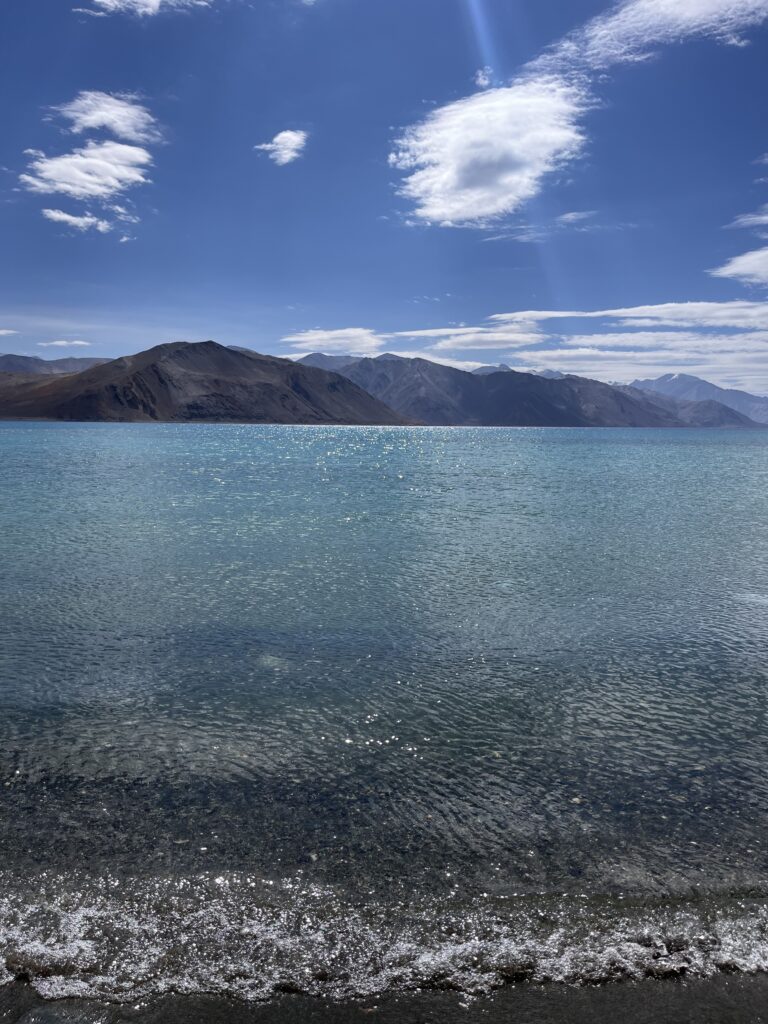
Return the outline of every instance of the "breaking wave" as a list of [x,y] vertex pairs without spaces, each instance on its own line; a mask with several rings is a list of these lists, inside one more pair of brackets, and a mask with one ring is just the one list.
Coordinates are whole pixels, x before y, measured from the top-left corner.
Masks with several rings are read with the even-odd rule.
[[361,894],[354,899],[297,877],[276,882],[242,874],[134,881],[98,880],[48,874],[25,886],[26,894],[14,894],[10,880],[0,878],[0,985],[26,979],[43,998],[87,998],[118,1002],[171,994],[211,994],[261,1002],[290,992],[341,1000],[397,992],[441,989],[481,995],[515,982],[584,984],[683,975],[705,977],[723,971],[755,972],[768,970],[768,904],[754,897],[650,903],[612,898],[535,896],[419,899],[382,902]]

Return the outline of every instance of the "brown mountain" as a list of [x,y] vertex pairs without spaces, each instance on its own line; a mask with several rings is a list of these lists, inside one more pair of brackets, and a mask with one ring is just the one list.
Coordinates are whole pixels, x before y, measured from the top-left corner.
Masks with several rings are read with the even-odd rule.
[[210,341],[199,343],[182,342],[164,345],[67,376],[32,376],[0,375],[0,419],[26,418],[93,421],[242,422],[298,424],[402,424],[404,419],[355,384],[337,374],[279,358],[233,350]]

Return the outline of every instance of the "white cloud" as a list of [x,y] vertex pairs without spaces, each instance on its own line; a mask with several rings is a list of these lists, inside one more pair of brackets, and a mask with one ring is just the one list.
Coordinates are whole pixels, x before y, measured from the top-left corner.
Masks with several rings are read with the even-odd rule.
[[9,329],[0,329],[0,337],[4,336],[8,336],[17,335],[19,332]]
[[629,0],[618,5],[609,13],[599,16],[559,44],[545,60],[568,61],[599,69],[619,63],[643,59],[654,47],[681,42],[694,36],[709,36],[727,43],[737,42],[740,33],[764,20],[768,15],[768,0]]
[[736,228],[758,228],[768,226],[768,204],[764,204],[759,210],[753,213],[741,215],[736,218],[730,226]]
[[100,203],[111,219],[96,216],[89,209],[75,214],[54,208],[42,209],[43,217],[81,232],[93,231],[104,234],[112,230],[115,222],[138,223],[140,218],[126,206],[111,201],[130,189],[149,182],[148,169],[152,163],[151,153],[141,143],[157,142],[161,137],[155,118],[133,93],[110,94],[98,91],[82,91],[72,101],[51,109],[69,123],[69,130],[76,135],[104,130],[121,140],[96,141],[91,138],[81,146],[61,155],[50,156],[39,150],[25,150],[30,160],[28,172],[20,176],[20,183],[29,191],[44,194],[62,194],[74,199]]
[[57,348],[80,347],[90,347],[91,343],[83,340],[67,340],[61,339],[48,342],[42,342],[38,343],[39,347],[53,347]]
[[399,193],[414,202],[416,215],[426,222],[449,226],[481,226],[516,210],[539,192],[543,178],[563,167],[580,153],[585,139],[578,123],[588,103],[582,89],[554,75],[522,79],[507,87],[487,90],[433,111],[424,121],[408,129],[398,140],[389,164],[408,173]]
[[481,89],[485,89],[489,88],[493,80],[493,68],[486,66],[477,71],[475,74],[474,79],[475,84]]
[[117,137],[129,142],[146,143],[159,140],[160,134],[156,120],[145,106],[139,102],[138,97],[132,94],[112,94],[96,91],[85,91],[66,104],[53,109],[70,122],[72,132],[79,134],[99,129],[106,129]]
[[119,194],[126,190],[148,182],[147,169],[152,162],[151,154],[143,147],[110,141],[96,143],[91,141],[83,147],[58,157],[48,157],[43,154],[36,154],[30,164],[30,173],[21,175],[20,180],[26,189],[40,193],[59,193],[80,199],[106,199]]
[[521,74],[507,87],[489,90],[435,109],[425,120],[405,130],[390,157],[391,165],[407,173],[399,192],[413,203],[416,216],[422,221],[447,226],[481,227],[516,211],[540,192],[547,177],[575,159],[585,149],[584,116],[593,104],[591,94],[593,81],[611,65],[646,58],[655,46],[683,41],[694,36],[709,36],[727,42],[738,41],[738,34],[768,17],[768,0],[627,0],[565,38],[522,70]]
[[684,331],[675,332],[655,331],[630,331],[620,333],[608,332],[584,335],[565,335],[560,339],[563,345],[582,349],[588,345],[597,346],[599,350],[618,348],[662,350],[669,352],[682,351],[688,354],[692,352],[700,353],[712,351],[723,352],[731,350],[764,352],[768,355],[768,332],[762,331],[721,334],[714,334]]
[[590,220],[596,215],[596,211],[571,211],[557,217],[557,222],[561,225],[568,226],[581,223]]
[[672,372],[683,372],[698,376],[727,387],[739,387],[758,394],[768,392],[768,349],[761,353],[749,350],[705,353],[662,349],[636,352],[585,347],[568,349],[556,348],[518,353],[508,360],[514,368],[555,369],[608,382],[617,381],[628,382],[638,377],[655,377]]
[[256,150],[263,151],[269,154],[270,158],[279,166],[290,164],[301,157],[308,141],[308,132],[293,130],[286,130],[277,134],[271,142],[254,146]]
[[677,302],[591,311],[552,311],[530,310],[496,314],[488,318],[492,322],[524,323],[529,324],[561,319],[599,319],[622,322],[625,327],[657,327],[702,328],[768,329],[768,302],[735,300],[723,302]]
[[123,205],[111,203],[113,204],[107,204],[107,209],[121,222],[134,224],[139,223],[141,218]]
[[[483,362],[504,362],[522,369],[559,369],[606,381],[631,380],[638,376],[656,376],[672,371],[692,373],[721,384],[768,392],[768,302],[740,301],[724,302],[684,302],[587,311],[565,310],[525,310],[493,315],[480,324],[385,332],[364,328],[301,332],[282,339],[299,352],[318,351],[374,356],[385,352],[423,358],[468,370],[484,365],[471,359],[451,359],[451,352],[495,352]],[[402,339],[425,343],[405,351],[391,344]]]
[[711,275],[718,277],[735,279],[745,284],[768,285],[768,246],[760,249],[751,251],[735,257],[726,262],[723,266],[710,270]]
[[290,344],[296,350],[304,353],[319,351],[330,353],[339,353],[360,356],[380,354],[385,338],[366,328],[347,328],[335,330],[323,330],[317,329],[305,331],[283,337],[282,341]]
[[452,336],[471,335],[477,333],[478,327],[467,327],[463,325],[458,326],[454,325],[449,327],[441,328],[419,329],[411,331],[402,331],[389,334],[382,336],[389,338],[430,339],[437,339]]
[[156,15],[162,12],[180,11],[200,7],[206,7],[210,5],[210,0],[92,0],[96,12],[103,14],[132,14],[142,16]]
[[43,216],[54,222],[61,223],[76,230],[83,232],[91,230],[95,230],[100,233],[106,233],[112,230],[112,225],[107,221],[98,218],[90,214],[79,216],[73,215],[57,209],[42,209]]
[[491,329],[483,327],[479,327],[453,332],[448,332],[431,346],[431,352],[470,350],[498,350],[502,348],[514,348],[527,346],[541,342],[543,335],[537,331],[523,331],[515,329]]
[[[390,342],[405,339],[416,341],[422,339],[430,341],[430,345],[418,354],[430,353],[428,358],[437,359],[435,354],[450,351],[511,348],[533,344],[542,340],[543,335],[535,329],[524,330],[522,324],[512,327],[453,327],[385,333],[375,332],[366,328],[350,328],[334,330],[309,330],[284,337],[282,341],[291,344],[293,348],[305,352],[321,351],[329,353],[336,352],[353,355],[379,355]],[[446,365],[453,365],[455,360],[442,358]]]
[[[197,8],[205,8],[211,6],[214,0],[90,0],[94,7],[90,8],[72,8],[77,12],[102,17],[112,14],[126,14],[142,16],[151,16],[159,14],[191,10]],[[300,0],[304,6],[313,6],[317,0]]]

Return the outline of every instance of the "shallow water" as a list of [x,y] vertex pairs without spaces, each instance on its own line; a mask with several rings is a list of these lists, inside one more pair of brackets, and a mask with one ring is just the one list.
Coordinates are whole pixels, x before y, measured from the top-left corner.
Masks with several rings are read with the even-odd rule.
[[485,993],[521,980],[582,982],[768,969],[768,613],[768,437],[760,431],[513,430],[0,424],[0,564],[0,975],[28,979],[40,994],[127,1002],[174,992],[269,1000],[292,991],[337,1000],[425,988]]

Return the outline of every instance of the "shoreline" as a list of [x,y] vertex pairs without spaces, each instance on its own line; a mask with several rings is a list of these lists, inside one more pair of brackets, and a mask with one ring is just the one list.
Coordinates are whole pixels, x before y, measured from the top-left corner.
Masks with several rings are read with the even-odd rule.
[[510,986],[489,997],[470,999],[453,992],[426,992],[339,1003],[293,995],[267,1003],[243,1003],[222,999],[173,995],[149,1002],[122,1005],[73,1000],[45,1002],[25,983],[15,983],[0,990],[0,1020],[8,1024],[253,1024],[385,1024],[537,1024],[641,1024],[758,1024],[768,1021],[768,973],[744,975],[722,973],[709,979],[626,982],[602,986],[528,985]]
[[746,426],[732,424],[716,425],[698,425],[685,423],[666,425],[622,425],[610,424],[588,425],[522,424],[486,424],[480,423],[450,424],[403,423],[389,424],[354,422],[287,422],[256,420],[203,419],[133,419],[129,420],[107,419],[66,419],[50,417],[7,417],[0,415],[0,424],[52,424],[75,425],[142,426],[235,426],[306,428],[404,430],[475,430],[490,431],[513,430],[580,431],[620,430],[641,431],[686,431],[695,430],[762,433],[768,430],[768,424],[758,423]]

